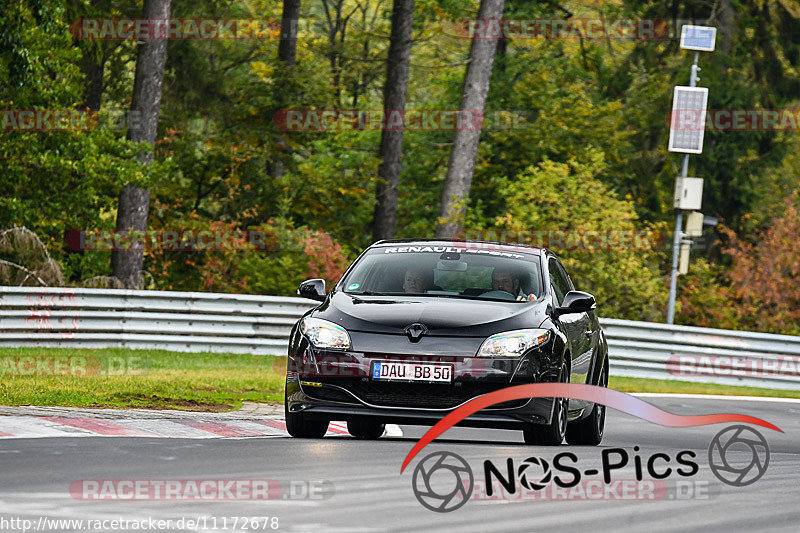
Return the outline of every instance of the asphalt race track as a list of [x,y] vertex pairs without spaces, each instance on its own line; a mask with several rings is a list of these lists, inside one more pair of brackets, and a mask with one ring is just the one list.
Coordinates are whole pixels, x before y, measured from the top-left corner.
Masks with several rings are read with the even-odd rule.
[[[423,450],[401,476],[400,465],[425,428],[402,426],[402,437],[385,437],[377,441],[359,441],[337,431],[322,440],[295,440],[282,433],[265,437],[215,438],[74,437],[8,438],[0,439],[0,531],[20,531],[24,519],[32,530],[120,531],[110,520],[171,520],[169,527],[148,531],[248,531],[261,530],[325,532],[434,531],[584,531],[799,531],[800,522],[800,401],[771,401],[644,397],[648,401],[675,414],[739,413],[759,417],[780,427],[785,434],[754,426],[767,440],[771,452],[768,467],[762,478],[743,488],[721,483],[708,466],[709,443],[727,424],[688,428],[666,428],[609,409],[605,440],[600,448],[562,446],[558,449],[523,445],[519,432],[453,428]],[[601,484],[603,474],[591,476],[594,491],[555,494],[551,500],[511,497],[499,500],[473,499],[449,513],[429,511],[418,502],[412,490],[413,469],[432,451],[449,451],[467,460],[477,480],[484,478],[484,461],[488,459],[503,471],[511,457],[515,468],[532,455],[551,463],[556,453],[575,452],[580,470],[602,469],[601,451],[610,448],[625,448],[631,457],[626,467],[613,471],[612,481],[635,480],[634,454],[645,464],[658,451],[669,456],[669,466],[679,467],[674,457],[683,450],[695,451],[699,471],[691,477],[671,476],[660,482],[667,490],[639,499],[635,490],[623,499],[624,489]],[[243,501],[86,500],[69,489],[84,480],[234,480],[266,479],[279,481],[282,490],[275,500]],[[53,519],[107,520],[104,526],[93,530],[44,521],[42,517]],[[730,447],[727,460],[746,467],[752,453],[742,444]],[[447,484],[454,481],[445,474],[433,483]],[[246,523],[242,517],[269,517]]]

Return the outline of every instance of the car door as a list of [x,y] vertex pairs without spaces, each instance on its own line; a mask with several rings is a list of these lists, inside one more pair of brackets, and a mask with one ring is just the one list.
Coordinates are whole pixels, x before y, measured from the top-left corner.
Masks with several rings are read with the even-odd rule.
[[[573,313],[561,315],[558,318],[568,339],[572,359],[570,381],[572,383],[586,383],[589,370],[591,365],[592,347],[592,338],[595,334],[592,327],[592,322],[588,313]],[[556,257],[551,257],[548,264],[551,286],[560,306],[566,293],[575,288],[560,262]],[[571,407],[578,407],[583,402],[571,402]]]
[[[592,362],[592,358],[595,353],[600,340],[601,329],[598,316],[596,310],[592,310],[586,313],[582,313],[582,320],[581,324],[585,326],[583,335],[583,339],[586,344],[584,352],[586,354],[588,367],[582,383],[589,383],[588,376],[588,372],[593,371]],[[572,290],[577,290],[568,274],[567,279]]]

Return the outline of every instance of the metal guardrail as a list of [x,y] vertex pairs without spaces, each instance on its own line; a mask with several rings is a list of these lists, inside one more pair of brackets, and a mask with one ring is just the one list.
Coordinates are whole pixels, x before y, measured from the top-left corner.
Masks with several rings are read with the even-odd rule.
[[793,336],[663,324],[612,319],[600,319],[608,339],[611,375],[657,379],[667,379],[730,385],[800,390],[800,337]]
[[55,347],[158,349],[187,352],[213,352],[271,354],[286,354],[287,340],[292,326],[302,314],[317,303],[307,299],[266,296],[208,293],[67,288],[0,287],[0,346]]
[[[285,355],[290,328],[304,312],[317,304],[304,298],[208,293],[65,288],[0,287],[0,347],[56,347],[158,349],[187,352],[217,352]],[[611,375],[657,379],[666,379],[785,389],[800,389],[800,337],[601,318],[609,343]]]

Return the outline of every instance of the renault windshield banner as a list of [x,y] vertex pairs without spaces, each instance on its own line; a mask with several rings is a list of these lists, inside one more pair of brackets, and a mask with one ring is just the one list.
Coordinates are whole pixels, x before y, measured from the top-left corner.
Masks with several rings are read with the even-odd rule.
[[[700,471],[694,450],[681,450],[672,458],[666,453],[639,454],[640,446],[633,446],[633,454],[623,448],[604,448],[599,452],[602,468],[581,470],[577,468],[578,456],[570,452],[559,453],[550,461],[540,457],[529,457],[521,461],[517,470],[513,458],[498,462],[499,466],[487,459],[483,464],[484,480],[476,479],[468,463],[456,453],[437,451],[421,459],[413,473],[412,487],[419,502],[428,509],[439,512],[449,512],[459,508],[471,500],[499,499],[494,493],[497,484],[504,500],[583,499],[636,499],[647,500],[680,497],[685,494],[709,497],[704,482],[686,481]],[[742,424],[752,424],[783,433],[780,428],[762,419],[742,414],[679,415],[668,412],[628,394],[611,389],[590,385],[558,383],[543,383],[514,386],[480,396],[455,409],[427,431],[407,455],[401,467],[401,475],[411,462],[428,444],[467,417],[491,405],[520,399],[560,397],[597,403],[660,425],[670,427],[693,427],[724,423],[738,423],[719,432],[712,440],[708,449],[709,466],[714,475],[723,483],[739,487],[752,484],[763,476],[769,462],[769,448],[765,438],[751,427]],[[434,472],[445,469],[456,482],[451,488],[434,487],[431,481]],[[628,466],[632,455],[636,479],[615,479],[613,472]],[[736,446],[738,452],[749,451],[750,457],[743,465],[736,464],[727,453]],[[664,481],[671,475],[679,478],[674,488]]]

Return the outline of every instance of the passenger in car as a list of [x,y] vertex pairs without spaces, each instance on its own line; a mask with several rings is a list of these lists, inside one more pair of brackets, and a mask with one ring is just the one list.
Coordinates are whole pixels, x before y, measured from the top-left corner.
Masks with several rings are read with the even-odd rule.
[[403,289],[405,293],[412,294],[421,294],[425,293],[429,290],[443,290],[438,286],[433,284],[433,275],[432,271],[418,268],[410,268],[406,270],[403,281]]

